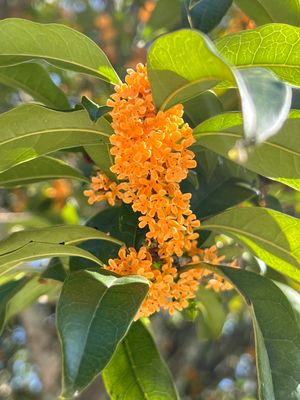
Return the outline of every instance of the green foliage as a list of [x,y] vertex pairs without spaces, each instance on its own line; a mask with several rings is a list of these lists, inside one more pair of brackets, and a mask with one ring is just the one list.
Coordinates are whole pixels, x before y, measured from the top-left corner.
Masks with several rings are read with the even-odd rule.
[[148,283],[145,278],[136,276],[117,278],[110,275],[93,271],[77,271],[69,275],[64,284],[57,308],[57,325],[62,344],[64,356],[63,361],[63,390],[62,397],[71,399],[75,393],[80,393],[101,371],[109,361],[118,344],[125,335],[148,290]]
[[[133,321],[149,290],[149,280],[140,276],[117,276],[102,268],[109,259],[117,257],[120,246],[139,248],[146,243],[146,230],[138,227],[140,214],[133,212],[130,204],[118,203],[112,208],[101,203],[92,218],[86,210],[81,193],[93,166],[104,171],[111,180],[117,180],[110,168],[114,162],[110,149],[110,137],[114,132],[108,107],[104,105],[109,94],[108,83],[118,84],[120,80],[105,54],[93,41],[77,31],[62,25],[37,23],[26,20],[12,18],[0,20],[0,83],[22,90],[44,105],[24,104],[0,114],[0,186],[8,189],[33,184],[30,212],[43,212],[42,227],[13,233],[0,242],[0,331],[19,312],[45,294],[55,300],[61,290],[57,308],[57,327],[62,344],[63,376],[62,399],[70,399],[82,392],[102,371],[107,390],[112,399],[176,400],[178,396],[169,371],[162,360],[149,331],[140,321]],[[237,0],[237,4],[260,24],[269,23],[255,29],[217,37],[224,27],[223,21],[212,34],[215,44],[205,33],[217,27],[232,1],[179,1],[159,0],[148,22],[140,21],[131,40],[141,45],[140,35],[147,40],[159,36],[151,45],[147,58],[147,67],[154,101],[159,113],[181,102],[184,106],[184,119],[194,130],[197,166],[181,184],[181,191],[192,194],[191,209],[201,221],[199,247],[204,248],[218,242],[227,263],[233,259],[241,266],[255,271],[208,265],[207,269],[230,280],[249,306],[255,333],[260,400],[299,399],[300,310],[298,289],[300,280],[300,221],[293,216],[300,183],[299,110],[290,111],[292,86],[300,87],[299,36],[299,1],[286,2]],[[206,323],[211,338],[220,336],[226,318],[223,297],[206,290],[203,285],[189,308],[192,315],[194,305],[202,311],[196,323]],[[63,191],[57,194],[56,214],[49,212],[50,199],[41,183],[61,178],[75,181],[71,202]],[[95,100],[83,86],[78,98],[65,88],[76,80],[74,72],[87,75],[88,89],[95,86],[99,96]],[[174,258],[175,268],[191,269],[185,254]],[[125,15],[118,11],[110,27],[120,26]],[[53,67],[61,80],[63,90],[51,80]],[[292,195],[292,207],[279,204],[284,195]],[[31,262],[47,258],[48,267],[38,267]],[[180,29],[159,37],[161,33],[188,26],[187,22],[196,29]],[[257,264],[264,265],[266,276],[262,277]],[[119,41],[123,51],[127,31]],[[265,204],[284,212],[256,206]],[[273,282],[270,267],[275,275],[281,283]],[[74,215],[84,225],[74,225]],[[60,73],[63,69],[72,71],[72,75]],[[70,225],[58,225],[64,218]],[[131,62],[122,60],[122,68]],[[155,261],[155,269],[162,267]],[[73,110],[69,104],[77,104]]]
[[162,359],[157,349],[153,339],[147,328],[140,322],[134,322],[131,326],[129,331],[124,339],[122,340],[108,365],[103,372],[104,383],[112,400],[119,399],[131,399],[142,400],[146,398],[150,400],[177,400],[178,396],[172,381],[170,373],[166,365]]

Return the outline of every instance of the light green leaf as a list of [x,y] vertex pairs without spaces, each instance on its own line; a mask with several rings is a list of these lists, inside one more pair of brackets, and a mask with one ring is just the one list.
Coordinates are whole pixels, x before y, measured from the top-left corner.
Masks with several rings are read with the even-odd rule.
[[244,245],[255,255],[277,271],[294,279],[300,282],[300,220],[270,209],[255,207],[248,207],[246,208],[238,208],[229,210],[203,221],[199,229],[222,233],[232,237]]
[[66,95],[54,83],[50,77],[46,69],[40,65],[35,63],[28,63],[30,62],[12,66],[0,68],[0,82],[5,85],[15,88],[21,89],[29,94],[36,100],[52,108],[66,110],[70,108]]
[[1,172],[18,164],[61,149],[87,145],[91,144],[108,143],[111,132],[111,127],[109,123],[106,119],[102,118],[95,123],[90,120],[87,111],[60,112],[52,110],[36,105],[24,105],[0,115],[0,150],[1,154],[0,165]]
[[281,400],[294,399],[296,400],[300,398],[300,332],[296,317],[290,303],[284,293],[270,280],[251,272],[223,267],[220,267],[225,276],[231,281],[244,298],[249,306],[252,317],[255,335],[258,378],[259,388],[259,400]]
[[41,24],[26,20],[14,18],[10,18],[0,21],[0,35],[2,39],[0,46],[0,65],[3,66],[13,65],[34,59],[43,59],[52,64],[58,67],[95,76],[104,80],[114,83],[119,83],[119,78],[102,50],[90,39],[84,35],[66,26],[57,24]]
[[[300,28],[282,24],[269,24],[256,29],[239,32],[229,35],[217,40],[215,44],[218,50],[230,63],[239,68],[252,67],[260,67],[269,68],[279,76],[279,78],[295,86],[300,86],[300,60],[299,56],[300,46]],[[276,4],[281,2],[275,1]]]
[[279,22],[288,24],[298,26],[300,25],[300,4],[299,0],[287,0],[283,1],[265,0],[235,0],[235,2],[250,18],[254,19],[257,25],[266,24],[272,22]]
[[77,271],[69,275],[64,284],[57,308],[57,325],[62,345],[63,355],[63,398],[69,399],[73,398],[74,394],[78,394],[88,386],[107,364],[111,358],[118,344],[124,337],[148,291],[148,282],[144,277],[132,276],[118,278],[107,274],[102,274],[92,271]]
[[[283,183],[300,191],[300,145],[298,137],[300,122],[300,111],[292,111],[288,119],[278,134],[253,149],[249,152],[247,160],[243,164],[244,167],[259,174]],[[230,113],[216,116],[204,122],[196,127],[194,131],[194,136],[198,144],[207,148],[227,158],[230,150],[232,149],[237,141],[243,137],[242,116],[238,113]]]
[[61,225],[57,226],[52,226],[44,228],[32,229],[25,230],[13,233],[5,239],[0,242],[0,255],[7,254],[21,248],[22,247],[31,243],[35,242],[47,244],[53,244],[76,245],[89,240],[99,240],[111,242],[120,245],[124,244],[122,242],[105,233],[87,226],[65,225]]
[[190,30],[181,30],[159,37],[152,45],[148,54],[147,64],[149,77],[151,83],[152,93],[156,106],[161,109],[168,108],[176,104],[187,100],[214,86],[219,82],[224,80],[235,83],[235,80],[231,68],[219,56],[209,38],[199,32]]
[[[152,46],[148,55],[148,70],[154,101],[157,107],[163,110],[175,104],[184,102],[211,88],[221,81],[228,81],[239,88],[244,118],[245,137],[249,141],[260,142],[278,131],[287,117],[291,102],[291,90],[273,74],[269,71],[255,68],[239,71],[230,67],[220,56],[209,38],[197,31],[185,30],[180,30],[157,39]],[[260,101],[257,101],[258,92]],[[273,99],[271,103],[270,97]]]
[[19,265],[23,263],[41,259],[45,258],[58,257],[63,257],[68,256],[85,258],[92,261],[98,265],[102,265],[102,262],[96,257],[87,251],[73,246],[58,244],[46,243],[33,242],[26,244],[22,247],[8,253],[0,255],[0,276],[6,274]]
[[0,187],[11,187],[29,184],[52,179],[72,179],[87,182],[88,180],[80,171],[70,166],[61,160],[46,156],[44,157],[40,157],[17,165],[1,173],[0,174]]
[[126,400],[177,400],[178,396],[168,368],[162,359],[159,353],[151,334],[145,326],[140,322],[134,322],[127,335],[119,345],[110,362],[103,372],[103,379],[111,400],[115,400],[119,399]]

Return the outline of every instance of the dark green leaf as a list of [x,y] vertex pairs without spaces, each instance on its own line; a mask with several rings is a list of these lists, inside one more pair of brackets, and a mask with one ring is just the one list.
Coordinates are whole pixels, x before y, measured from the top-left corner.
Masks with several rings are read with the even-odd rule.
[[195,126],[209,118],[222,113],[223,109],[222,104],[218,97],[211,91],[207,91],[189,100],[184,103],[184,112],[186,116],[191,127],[195,127]]
[[221,267],[222,272],[235,286],[242,295],[249,306],[253,321],[255,336],[257,364],[259,387],[259,396],[260,400],[276,400],[299,399],[300,395],[300,331],[294,311],[290,303],[285,295],[272,281],[251,272]]
[[3,66],[13,65],[34,59],[43,59],[56,66],[67,69],[95,76],[113,83],[119,83],[119,79],[103,51],[91,40],[82,34],[64,25],[52,24],[42,24],[15,18],[11,18],[0,21],[0,35],[2,39],[0,46],[0,65]]
[[127,335],[119,345],[110,362],[103,372],[104,383],[110,396],[111,400],[115,400],[119,399],[126,400],[177,400],[178,396],[168,368],[162,359],[157,349],[153,339],[147,328],[140,322],[134,322]]
[[145,278],[134,276],[118,278],[113,276],[92,271],[78,271],[70,274],[64,284],[57,308],[57,325],[62,344],[63,356],[63,398],[72,398],[75,393],[79,393],[88,386],[107,364],[111,358],[118,344],[124,337],[148,291],[148,283]]
[[33,183],[51,179],[73,179],[85,182],[89,181],[80,171],[57,159],[44,156],[46,157],[39,157],[34,159],[17,165],[1,173],[0,174],[0,187],[11,187],[30,184]]
[[52,108],[66,110],[70,108],[69,103],[66,96],[53,82],[45,68],[38,64],[29,62],[7,67],[0,67],[0,82],[5,85],[15,88],[21,89],[33,97],[33,99],[38,101]]
[[105,173],[111,180],[116,180],[116,176],[110,170],[110,168],[113,164],[113,159],[111,154],[110,153],[110,145],[108,144],[95,144],[91,145],[83,146],[88,155],[94,162],[99,169]]
[[108,143],[112,128],[106,119],[102,118],[95,123],[90,120],[86,111],[62,112],[52,110],[36,105],[24,105],[0,115],[0,134],[1,132],[0,147],[1,156],[0,163],[0,171],[3,171],[13,166],[40,156],[62,149],[93,144]]
[[[298,139],[300,115],[300,111],[292,111],[288,119],[278,134],[253,149],[249,152],[247,160],[243,164],[244,167],[259,174],[293,187],[295,189],[300,190],[300,180],[299,176],[300,166],[300,144]],[[243,137],[242,118],[240,113],[230,113],[214,117],[206,121],[194,129],[194,136],[198,144],[207,148],[225,157],[229,158],[229,152],[234,146],[237,141]]]
[[227,12],[232,3],[232,0],[201,0],[196,2],[192,2],[189,0],[184,0],[185,10],[187,14],[188,19],[192,28],[197,29],[205,33],[209,32],[218,25],[223,17]]
[[300,249],[299,245],[300,241],[300,220],[270,209],[254,207],[232,209],[203,221],[199,229],[222,233],[232,237],[246,246],[255,255],[264,261],[265,263],[279,272],[300,282]]
[[83,106],[87,111],[89,114],[91,120],[95,122],[96,121],[101,117],[107,113],[111,110],[111,107],[105,106],[99,106],[99,105],[95,103],[87,97],[85,96],[83,96],[81,102]]

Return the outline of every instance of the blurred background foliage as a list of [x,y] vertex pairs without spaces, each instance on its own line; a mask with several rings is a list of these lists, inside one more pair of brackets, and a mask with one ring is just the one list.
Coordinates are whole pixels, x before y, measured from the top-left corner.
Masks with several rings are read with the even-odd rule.
[[[241,299],[233,292],[218,295],[210,291],[200,290],[199,296],[189,309],[182,314],[177,314],[171,319],[163,312],[152,319],[156,338],[163,354],[170,367],[183,400],[257,400],[257,390],[253,333],[250,317]],[[0,19],[15,17],[46,23],[52,22],[65,24],[87,35],[102,48],[121,77],[125,74],[126,69],[146,60],[147,49],[155,37],[165,32],[191,25],[215,38],[227,33],[255,27],[255,22],[248,18],[232,1],[222,2],[224,8],[216,7],[218,12],[207,16],[205,6],[206,0],[196,3],[193,12],[188,12],[188,3],[184,0],[22,0],[0,0]],[[0,399],[14,400],[54,400],[60,384],[60,364],[54,317],[55,288],[50,288],[49,295],[38,296],[38,288],[33,288],[32,293],[38,300],[38,304],[22,313],[12,321],[0,339]],[[38,227],[61,223],[82,224],[103,206],[89,207],[82,193],[85,183],[59,179],[0,191],[0,233],[1,237],[25,227]],[[242,179],[242,171],[232,171],[232,165],[206,151],[199,160],[198,183],[192,176],[188,184],[202,187],[200,198],[196,199],[199,205],[199,216],[215,212],[227,202],[231,205],[232,188],[227,178]],[[74,106],[85,96],[100,104],[104,104],[112,89],[109,85],[87,76],[64,71],[45,64],[54,83],[62,88]],[[300,193],[277,183],[255,177],[248,202],[280,210],[295,216],[300,215]],[[226,237],[211,237],[207,240],[216,242],[220,250],[228,259],[239,253],[240,262],[255,270],[264,271],[264,265]],[[3,112],[19,104],[31,100],[29,95],[0,80],[0,111]],[[88,177],[93,173],[93,167],[88,156],[75,150],[62,158],[79,169]],[[81,398],[91,400],[108,398],[99,378]],[[229,111],[233,96],[227,99],[225,93],[223,101]],[[48,260],[42,260],[30,267],[42,268]],[[298,106],[298,94],[294,94],[294,108]]]

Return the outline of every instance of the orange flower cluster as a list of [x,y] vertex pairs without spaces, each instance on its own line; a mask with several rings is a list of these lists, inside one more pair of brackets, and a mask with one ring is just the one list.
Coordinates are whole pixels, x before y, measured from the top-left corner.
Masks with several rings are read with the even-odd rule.
[[[136,317],[136,319],[149,316],[162,308],[168,310],[171,315],[177,310],[181,310],[185,308],[189,305],[189,300],[195,297],[200,280],[203,279],[207,287],[217,288],[219,290],[223,286],[220,278],[209,270],[203,268],[197,269],[189,269],[184,272],[180,272],[180,268],[176,268],[171,257],[162,260],[162,265],[156,267],[150,252],[144,245],[138,252],[133,248],[129,248],[127,252],[125,248],[120,249],[118,259],[110,259],[107,269],[120,275],[139,275],[143,276],[149,280],[150,286],[149,292]],[[197,261],[218,264],[222,259],[216,255],[215,245],[212,249],[198,249]]]
[[[140,213],[139,228],[147,227],[147,247],[142,247],[139,251],[120,249],[119,259],[109,261],[107,268],[121,275],[136,274],[145,276],[151,284],[150,292],[141,309],[139,315],[150,315],[161,307],[167,308],[171,314],[176,309],[180,310],[188,305],[188,300],[195,296],[199,279],[208,274],[206,270],[192,269],[182,273],[174,265],[174,257],[181,258],[190,252],[194,263],[208,258],[210,262],[219,263],[215,249],[205,251],[196,249],[198,234],[193,231],[200,223],[190,209],[190,193],[182,194],[179,183],[187,177],[188,171],[196,166],[193,152],[187,148],[194,143],[191,128],[183,120],[183,107],[179,104],[166,111],[155,111],[146,67],[138,63],[136,71],[129,69],[124,83],[115,87],[115,92],[107,103],[112,109],[112,125],[115,133],[109,138],[112,145],[111,153],[114,157],[114,164],[110,169],[117,177],[120,183],[112,182],[104,174],[100,173],[92,179],[91,189],[84,192],[89,198],[89,204],[106,199],[113,206],[117,198],[132,206],[133,210]],[[158,263],[153,262],[153,257],[159,259]]]

